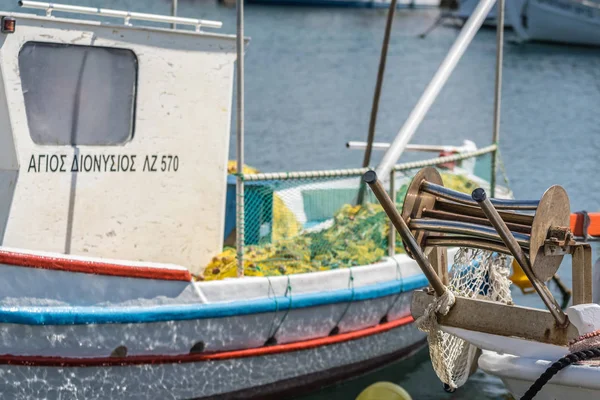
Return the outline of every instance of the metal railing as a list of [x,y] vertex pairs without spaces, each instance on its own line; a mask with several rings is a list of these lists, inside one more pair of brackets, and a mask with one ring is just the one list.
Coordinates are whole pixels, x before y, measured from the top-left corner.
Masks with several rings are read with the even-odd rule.
[[163,15],[108,9],[60,4],[34,1],[19,1],[19,5],[24,8],[41,9],[46,11],[46,17],[52,17],[52,11],[93,15],[120,18],[124,19],[124,25],[131,25],[131,20],[138,20],[171,24],[174,26],[177,24],[194,26],[197,33],[204,27],[217,29],[222,27],[222,22],[218,21],[179,17]]
[[[306,179],[358,178],[372,168],[354,168],[352,169],[343,169],[288,172],[282,172],[247,174],[236,177],[243,182],[299,180]],[[395,165],[390,172],[390,196],[395,199],[397,188],[395,183],[397,172],[410,170],[478,157],[487,154],[493,153],[497,150],[497,146],[493,144],[483,148],[442,157],[437,157],[418,161],[402,163]],[[390,232],[388,242],[388,255],[392,256],[396,253],[395,238],[395,229],[390,225]],[[239,240],[241,252],[238,256],[243,263],[243,251],[245,240],[245,233],[244,229],[239,229],[237,233],[236,241]],[[236,213],[236,226],[244,226],[244,209]],[[243,192],[242,195],[242,203],[237,206],[243,208]]]

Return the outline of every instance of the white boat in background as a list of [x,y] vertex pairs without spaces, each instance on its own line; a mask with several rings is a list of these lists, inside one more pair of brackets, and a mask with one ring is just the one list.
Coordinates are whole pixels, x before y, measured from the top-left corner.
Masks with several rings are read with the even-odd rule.
[[[475,8],[479,2],[478,0],[458,0],[458,8],[450,13],[452,17],[465,21],[470,17]],[[484,23],[487,26],[496,26],[497,22],[497,18],[496,13],[497,5],[494,6],[489,13]],[[511,27],[510,22],[505,17],[504,27]]]
[[506,19],[521,39],[553,42],[566,44],[587,45],[595,46],[600,45],[600,2],[596,0],[508,0],[506,4]]
[[[389,0],[248,0],[249,3],[284,5],[309,6],[339,7],[360,8],[389,8],[391,1]],[[436,8],[440,6],[440,0],[397,0],[397,9]]]

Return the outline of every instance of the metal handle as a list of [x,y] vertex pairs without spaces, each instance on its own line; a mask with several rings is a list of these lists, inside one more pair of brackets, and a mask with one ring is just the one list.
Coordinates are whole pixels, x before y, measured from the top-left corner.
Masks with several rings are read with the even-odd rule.
[[[421,190],[430,194],[466,205],[475,205],[471,197],[467,194],[456,191],[424,180],[421,185]],[[518,200],[496,199],[490,200],[496,208],[504,210],[534,211],[538,208],[539,202],[538,200]]]
[[560,326],[564,326],[568,324],[568,319],[554,298],[549,290],[534,274],[529,259],[525,254],[517,241],[504,222],[496,209],[482,188],[477,188],[472,193],[473,200],[477,202],[489,220],[492,225],[496,230],[504,243],[520,265],[544,303],[552,315]]
[[394,203],[377,177],[376,171],[367,171],[363,176],[363,180],[368,184],[402,238],[406,246],[414,257],[416,261],[438,296],[442,296],[446,292],[446,288],[416,241],[405,221],[401,217]]
[[[417,230],[426,230],[430,232],[434,232],[456,234],[479,237],[485,239],[494,240],[499,242],[501,239],[496,230],[492,227],[484,226],[471,223],[430,219],[422,219],[412,219],[409,224],[410,229]],[[519,233],[512,233],[520,246],[529,247],[530,239],[530,235]]]

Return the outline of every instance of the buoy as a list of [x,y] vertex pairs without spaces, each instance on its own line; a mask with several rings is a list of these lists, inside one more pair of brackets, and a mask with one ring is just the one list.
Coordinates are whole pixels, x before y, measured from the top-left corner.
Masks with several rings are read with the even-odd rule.
[[513,268],[513,273],[509,279],[517,286],[521,289],[524,294],[530,294],[536,292],[528,278],[525,274],[523,270],[516,260],[513,260],[512,264]]
[[411,396],[400,386],[390,382],[376,382],[363,390],[358,396],[355,400],[412,400]]

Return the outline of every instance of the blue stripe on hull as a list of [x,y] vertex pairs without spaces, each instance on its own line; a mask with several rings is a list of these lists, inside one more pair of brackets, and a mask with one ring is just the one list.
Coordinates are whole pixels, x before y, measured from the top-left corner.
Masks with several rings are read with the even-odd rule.
[[237,316],[269,312],[288,309],[297,309],[339,303],[374,299],[409,291],[424,287],[428,284],[423,274],[409,277],[403,280],[396,280],[357,288],[295,295],[289,297],[265,298],[252,300],[238,301],[224,303],[158,306],[140,307],[99,307],[95,306],[87,307],[0,307],[0,323],[7,323],[33,325],[62,325],[143,323],[188,320]]

